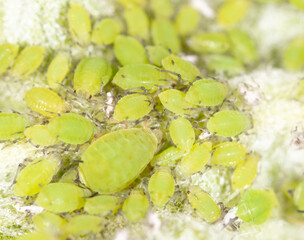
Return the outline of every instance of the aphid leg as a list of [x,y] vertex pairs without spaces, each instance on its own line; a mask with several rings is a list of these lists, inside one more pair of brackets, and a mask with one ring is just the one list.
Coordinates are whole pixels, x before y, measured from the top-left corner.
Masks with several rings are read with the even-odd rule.
[[18,142],[19,141],[19,137],[18,139],[16,139],[2,147],[2,149],[0,150],[2,150]]
[[85,199],[92,198],[98,195],[99,193],[98,192],[94,192],[93,194],[87,197],[85,197]]
[[11,185],[9,187],[10,190],[12,187],[16,182],[16,180],[18,176],[22,169],[26,166],[25,162],[29,161],[33,161],[31,159],[27,158],[25,158],[22,163],[18,164],[17,170]]

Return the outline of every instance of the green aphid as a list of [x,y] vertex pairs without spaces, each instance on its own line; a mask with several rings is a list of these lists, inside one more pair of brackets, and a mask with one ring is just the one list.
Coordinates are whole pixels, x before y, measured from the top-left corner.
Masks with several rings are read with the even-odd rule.
[[304,11],[304,1],[302,0],[289,0],[290,4],[291,4],[297,8],[298,9]]
[[212,144],[211,142],[205,142],[201,144],[200,143],[196,143],[192,148],[189,153],[184,156],[178,164],[177,168],[179,173],[185,177],[187,177],[193,174],[202,170],[209,161],[211,156]]
[[123,129],[109,133],[100,137],[89,146],[82,156],[83,163],[79,163],[79,172],[81,181],[90,188],[95,191],[104,194],[117,192],[125,188],[131,184],[145,168],[152,159],[157,148],[157,139],[150,130],[138,128],[133,128],[129,129]]
[[236,214],[237,218],[238,217],[245,222],[250,223],[257,224],[261,224],[265,222],[270,216],[274,207],[278,204],[275,194],[271,191],[258,190],[254,189],[249,189],[251,190],[246,191],[241,198],[240,202],[238,204],[238,208]]
[[65,219],[53,213],[44,211],[45,212],[42,212],[33,216],[32,220],[34,225],[37,230],[41,231],[50,232],[59,233],[59,234],[65,231],[65,229],[67,222]]
[[90,17],[89,16],[87,12],[83,7],[78,5],[74,3],[71,3],[68,11],[68,15],[67,20],[68,20],[69,30],[74,40],[82,45],[89,45],[90,41],[91,23]]
[[113,118],[116,120],[121,121],[132,121],[143,118],[145,116],[150,112],[153,108],[152,104],[150,104],[151,99],[145,95],[139,94],[130,94],[121,98],[117,103],[115,107]]
[[252,153],[247,156],[245,161],[240,161],[242,162],[238,163],[233,173],[231,181],[231,185],[233,189],[241,189],[251,184],[254,180],[257,174],[258,169],[258,165],[260,157],[257,153]]
[[136,222],[145,216],[149,208],[149,201],[143,190],[139,189],[136,189],[132,190],[128,198],[124,202],[122,207],[122,211],[127,218],[130,222]]
[[247,33],[239,29],[234,29],[230,31],[229,30],[228,34],[230,42],[231,48],[230,48],[233,55],[233,56],[241,61],[246,64],[251,64],[255,63],[258,59],[258,55],[256,47],[254,42]]
[[44,59],[45,55],[45,48],[44,48],[40,46],[29,46],[22,50],[18,57],[17,57],[11,70],[13,75],[17,77],[20,77],[27,76],[35,72],[42,63]]
[[154,206],[159,207],[163,207],[170,199],[174,193],[175,189],[175,181],[172,174],[170,169],[168,168],[162,167],[157,170],[151,177],[148,184],[148,189],[150,198]]
[[293,193],[293,201],[295,205],[296,206],[298,211],[303,213],[304,211],[304,181],[303,181],[298,184],[298,185],[295,189]]
[[21,115],[16,113],[0,113],[0,140],[12,140],[17,138],[23,135],[23,132],[28,125],[29,124],[28,120]]
[[172,2],[170,1],[172,0],[150,0],[150,6],[154,14],[155,18],[168,18],[168,19],[172,16],[174,11]]
[[42,188],[38,195],[38,196],[35,202],[38,205],[51,212],[58,213],[71,212],[75,210],[79,209],[83,207],[85,203],[85,197],[88,197],[90,193],[86,190],[77,186],[78,185],[67,183],[50,183]]
[[185,101],[186,101],[193,105],[205,107],[206,106],[216,106],[222,104],[225,99],[228,95],[229,91],[229,89],[227,85],[218,81],[211,79],[200,79],[202,80],[195,81],[191,86],[187,92],[185,97]]
[[53,90],[58,91],[60,88],[63,81],[66,77],[70,70],[70,58],[67,52],[59,52],[53,59],[50,64],[48,68],[46,77],[47,79],[48,84]]
[[205,63],[208,70],[217,72],[218,73],[225,73],[230,76],[240,74],[244,72],[245,70],[243,65],[241,61],[237,59],[227,55],[219,54],[212,54],[205,56]]
[[34,87],[29,90],[26,93],[24,98],[27,105],[30,109],[45,116],[49,117],[53,117],[57,114],[63,113],[69,109],[68,105],[62,100],[58,94],[51,90],[46,88],[38,87]]
[[179,117],[179,118],[172,120],[170,124],[169,129],[170,136],[173,142],[176,146],[178,148],[185,152],[189,152],[193,145],[195,141],[195,133],[189,120],[185,119],[186,118]]
[[97,44],[101,44],[108,45],[114,43],[115,40],[118,35],[122,32],[123,28],[123,24],[120,20],[113,18],[104,18],[96,24],[93,30],[91,39],[93,43]]
[[144,7],[147,5],[147,0],[114,0],[118,2],[122,5],[122,6],[126,8],[129,7],[137,6]]
[[174,26],[169,20],[163,19],[157,19],[152,22],[152,28],[151,30],[152,38],[154,45],[159,45],[167,49],[171,49],[172,53],[177,53],[181,51],[181,46],[180,39],[178,36]]
[[28,128],[24,131],[24,134],[33,144],[44,147],[47,146],[55,145],[57,142],[58,141],[55,135],[52,135],[48,128],[44,125],[35,125]]
[[150,40],[149,39],[149,19],[147,15],[144,10],[140,7],[136,6],[132,7],[130,7],[126,9],[125,8],[124,15],[127,26],[127,31],[130,36],[137,37],[146,41]]
[[166,57],[170,55],[170,52],[168,50],[161,46],[147,46],[146,48],[149,61],[153,64],[159,67],[161,67],[161,61]]
[[165,70],[175,73],[176,74],[170,74],[173,78],[177,80],[180,78],[184,81],[187,82],[191,82],[195,80],[197,78],[201,76],[200,70],[194,65],[191,63],[173,54],[171,54],[162,60],[162,65]]
[[121,199],[120,198],[116,196],[106,195],[99,195],[101,196],[97,196],[90,198],[87,199],[83,210],[92,215],[95,215],[106,216],[110,214],[114,214],[117,212],[121,205],[120,203]]
[[59,169],[60,165],[60,159],[57,157],[52,155],[52,156],[40,158],[36,159],[35,161],[28,165],[18,174],[14,188],[14,194],[18,196],[32,196],[40,192],[43,187],[44,186],[50,183],[53,177]]
[[190,108],[192,108],[194,106],[185,101],[185,96],[186,96],[184,92],[174,89],[168,89],[170,90],[166,90],[160,93],[158,96],[163,106],[168,110],[174,113],[179,115],[183,115],[190,114]]
[[232,1],[228,1],[223,4],[218,10],[217,15],[217,22],[222,25],[225,26],[230,26],[234,25],[238,23],[244,19],[252,3],[248,0],[234,0]]
[[12,63],[17,55],[17,54],[19,50],[19,46],[16,44],[5,43],[0,45],[0,74],[3,74],[12,64]]
[[131,64],[141,64],[148,63],[148,59],[147,58],[145,49],[143,45],[136,39],[132,37],[120,35],[116,37],[114,45],[114,50],[115,56],[117,59],[123,66]]
[[221,215],[221,211],[219,207],[213,199],[205,192],[199,187],[197,186],[191,186],[188,191],[187,193],[188,195],[188,199],[193,209],[197,211],[204,219],[206,221],[210,223],[212,223],[219,219]]
[[88,98],[88,97],[93,96],[100,92],[102,87],[104,87],[109,81],[112,75],[112,68],[109,62],[102,58],[96,57],[89,57],[82,59],[76,68],[73,81],[74,83],[74,88],[77,94],[81,94]]
[[103,230],[104,229],[105,221],[103,218],[97,216],[85,215],[78,215],[69,219],[67,224],[66,227],[66,234],[69,235],[80,236],[84,236],[90,234],[96,234]]
[[58,238],[58,236],[52,232],[40,231],[34,231],[29,233],[28,233],[17,238],[17,240],[50,240],[64,240],[64,238]]
[[150,163],[153,166],[159,165],[160,166],[167,166],[171,167],[176,165],[177,160],[181,158],[185,154],[184,151],[183,151],[176,147],[172,146],[168,148],[156,155],[154,157]]
[[280,2],[284,0],[254,0],[257,2],[265,3],[276,2]]
[[78,177],[78,172],[77,168],[71,168],[65,172],[60,179],[59,182],[66,183],[74,183],[74,182]]
[[304,66],[304,37],[297,37],[288,43],[288,44],[284,50],[283,55],[283,63],[284,67],[288,70],[301,70]]
[[209,32],[210,33],[205,32],[207,33],[200,33],[194,34],[189,38],[188,43],[189,47],[194,51],[200,53],[222,53],[226,52],[229,48],[230,46],[229,41],[225,34],[221,33]]
[[207,123],[207,127],[208,131],[218,136],[227,137],[233,137],[238,135],[245,131],[246,131],[252,127],[252,121],[250,116],[238,111],[232,110],[224,110],[216,113],[209,119]]
[[149,64],[135,64],[131,65],[128,65],[121,67],[113,78],[112,83],[118,86],[124,90],[132,89],[135,91],[139,91],[139,88],[144,88],[150,92],[154,92],[158,90],[159,86],[165,86],[170,85],[171,81],[169,75],[165,72],[161,71],[154,66]]
[[87,142],[91,140],[94,136],[96,129],[95,125],[88,119],[78,114],[74,113],[65,113],[60,116],[56,117],[51,120],[47,126],[51,134],[57,137],[61,141],[68,144],[82,144]]
[[214,145],[214,150],[213,155],[211,161],[212,164],[215,164],[224,166],[233,167],[240,163],[244,161],[246,154],[246,149],[243,145],[238,142],[223,142],[219,144],[215,146]]
[[186,6],[181,7],[175,19],[175,26],[179,35],[184,36],[186,36],[190,34],[195,31],[198,27],[199,22],[200,18],[200,14],[197,10],[190,6],[188,5],[184,5]]

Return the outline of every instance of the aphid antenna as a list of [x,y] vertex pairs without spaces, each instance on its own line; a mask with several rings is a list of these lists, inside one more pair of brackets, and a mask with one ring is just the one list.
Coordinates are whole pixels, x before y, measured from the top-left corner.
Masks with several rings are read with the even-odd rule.
[[297,210],[298,213],[304,213],[304,210]]
[[[1,148],[1,150],[2,150],[16,143],[20,140],[20,137],[16,139],[9,143],[8,143]],[[23,133],[21,132],[17,134]],[[16,134],[18,133],[13,133]],[[8,139],[7,141],[9,141]]]
[[87,197],[83,197],[86,199],[92,198],[98,195],[99,193],[98,192],[94,192],[93,194]]
[[169,73],[170,74],[174,75],[178,77],[178,82],[181,84],[183,84],[183,81],[181,75],[177,73],[167,70],[163,69],[155,68],[157,70],[161,72]]

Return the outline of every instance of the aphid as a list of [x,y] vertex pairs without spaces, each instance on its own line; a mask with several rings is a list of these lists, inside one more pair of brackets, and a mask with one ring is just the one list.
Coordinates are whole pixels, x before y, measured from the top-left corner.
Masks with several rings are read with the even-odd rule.
[[299,212],[304,212],[304,182],[302,181],[295,189],[295,190],[293,194],[293,201]]
[[148,189],[150,198],[154,206],[159,207],[163,207],[170,199],[174,193],[175,187],[175,182],[170,169],[168,168],[162,167],[157,170],[151,177],[148,184]]
[[255,63],[258,59],[258,56],[255,44],[248,34],[241,30],[237,29],[234,29],[228,32],[231,47],[231,51],[234,57],[246,64],[251,64]]
[[144,95],[140,94],[129,94],[120,99],[117,103],[115,107],[114,114],[114,119],[121,121],[127,120],[128,121],[133,121],[141,118],[148,114],[153,108],[153,106],[149,104],[150,98]]
[[229,89],[227,85],[212,79],[200,79],[202,80],[195,81],[191,86],[187,92],[185,96],[185,101],[197,106],[216,106],[221,104],[228,95],[229,91]]
[[86,201],[84,208],[84,210],[90,214],[95,215],[107,216],[107,215],[116,213],[120,207],[120,198],[116,196],[106,195],[95,196],[97,197],[88,198]]
[[210,223],[212,223],[219,219],[221,215],[221,211],[219,207],[212,198],[199,187],[197,186],[191,186],[188,191],[187,193],[188,195],[188,199],[193,209],[197,211],[204,219],[206,221]]
[[77,168],[71,168],[63,174],[59,181],[59,182],[66,183],[74,183],[75,181],[78,177],[78,172]]
[[149,60],[151,63],[159,67],[161,66],[161,60],[170,55],[170,52],[166,49],[161,46],[147,46],[146,48]]
[[4,73],[11,65],[17,54],[19,50],[19,46],[16,44],[5,43],[1,45],[0,46],[0,74]]
[[144,10],[140,7],[136,6],[132,7],[130,7],[126,9],[125,8],[124,16],[126,21],[128,34],[131,36],[136,37],[143,39],[147,41],[149,40],[149,19],[147,15]]
[[48,84],[53,90],[58,91],[63,81],[66,77],[66,76],[69,72],[70,69],[69,56],[66,52],[59,52],[53,59],[50,64],[48,68],[46,77],[47,79]]
[[111,82],[116,85],[123,89],[123,90],[134,89],[144,88],[153,92],[157,91],[159,86],[165,86],[170,84],[169,78],[168,74],[159,70],[155,66],[148,64],[134,64],[132,65],[127,65],[119,69]]
[[16,113],[0,113],[0,140],[4,140],[15,139],[21,136],[22,136],[23,132],[25,128],[28,124],[28,120],[21,115]]
[[101,91],[101,87],[105,86],[109,81],[112,75],[112,67],[105,59],[97,57],[89,57],[82,59],[76,68],[73,81],[74,81],[74,88],[78,94],[83,94],[87,97],[95,95]]
[[196,78],[201,76],[201,74],[199,70],[196,66],[189,62],[173,54],[171,54],[162,60],[162,65],[164,69],[172,72],[176,74],[169,74],[178,81],[179,76],[183,81],[187,82],[191,82],[196,79]]
[[28,165],[18,174],[14,188],[14,194],[18,196],[31,196],[36,194],[41,191],[44,186],[50,183],[53,177],[59,169],[60,163],[60,159],[55,156],[50,156],[46,158],[39,158],[37,159],[29,165]]
[[66,183],[50,183],[42,188],[37,197],[35,203],[38,205],[51,212],[58,213],[71,212],[75,210],[79,209],[83,207],[85,203],[85,197],[89,196],[88,190],[83,189],[79,187],[74,184]]
[[249,189],[251,190],[246,191],[241,198],[240,202],[238,204],[238,208],[236,214],[240,219],[247,223],[260,224],[264,223],[270,216],[273,209],[277,204],[277,200],[273,192],[271,191],[258,190],[254,189]]
[[93,43],[98,44],[103,44],[108,45],[114,43],[115,40],[117,36],[121,33],[123,29],[123,25],[121,21],[117,19],[113,18],[105,18],[96,24],[93,30],[91,39]]
[[91,233],[96,234],[102,230],[104,229],[104,219],[100,217],[87,215],[78,215],[69,219],[66,227],[66,231],[67,235],[71,234],[77,236],[83,236]]
[[51,134],[57,137],[61,141],[65,143],[72,144],[82,144],[87,142],[91,140],[95,134],[96,128],[94,124],[88,119],[82,116],[75,113],[65,113],[60,116],[56,117],[51,120],[47,126]]
[[196,33],[198,34],[193,34],[190,38],[188,42],[189,47],[194,51],[200,53],[222,53],[226,52],[229,48],[229,42],[227,37],[222,33]]
[[249,129],[252,127],[252,121],[250,116],[238,111],[232,110],[224,110],[216,113],[208,120],[207,124],[207,128],[209,132],[213,133],[218,136],[227,137],[232,137],[236,136]]
[[154,157],[150,163],[153,166],[157,165],[162,166],[175,166],[177,160],[181,158],[184,154],[184,152],[176,147],[171,146],[160,153],[154,156]]
[[82,156],[83,163],[79,163],[80,180],[90,188],[95,191],[103,194],[116,192],[125,188],[131,184],[150,162],[157,148],[157,139],[150,130],[137,128],[131,129],[123,129],[106,134],[94,141],[87,149]]
[[37,229],[41,231],[60,232],[64,231],[67,221],[63,218],[53,213],[44,211],[44,212],[34,215],[32,219],[33,223],[36,228]]
[[185,119],[186,118],[179,117],[179,118],[172,120],[170,124],[169,129],[170,136],[173,142],[176,146],[178,148],[185,152],[189,152],[193,145],[195,141],[195,133],[189,120]]
[[214,164],[225,166],[229,166],[230,167],[235,166],[240,163],[244,161],[246,153],[246,149],[243,145],[238,142],[222,142],[214,147],[215,150],[214,150],[212,158],[211,163]]
[[172,0],[150,0],[150,5],[156,19],[157,18],[169,18],[172,16],[174,9],[173,10],[173,5],[171,1]]
[[193,174],[202,170],[208,162],[211,156],[212,144],[211,142],[205,142],[201,144],[200,143],[196,143],[192,148],[189,153],[184,156],[178,164],[177,168],[179,172],[180,173],[185,177],[187,177]]
[[232,1],[228,1],[223,4],[218,10],[217,15],[217,22],[222,25],[225,26],[229,26],[234,25],[238,23],[245,18],[246,15],[251,5],[250,1],[246,0],[236,0]]
[[62,100],[58,94],[53,91],[46,88],[36,87],[34,87],[27,91],[24,98],[26,103],[30,109],[31,108],[34,111],[43,115],[44,116],[52,117],[64,112],[68,110],[68,105]]
[[[22,236],[17,238],[17,240],[49,240],[59,240],[57,239],[59,238],[52,233],[53,232],[39,231],[34,231],[27,234],[23,235]],[[58,239],[62,240],[64,239],[60,239],[60,238]]]
[[87,12],[83,7],[78,5],[74,3],[71,3],[68,11],[68,15],[67,20],[68,20],[69,30],[71,34],[73,39],[77,42],[78,42],[82,45],[88,45],[90,42],[91,22],[90,18]]
[[168,20],[159,18],[159,19],[154,20],[152,23],[151,32],[154,45],[159,45],[167,49],[171,49],[172,53],[177,53],[181,51],[181,43],[173,24]]
[[291,4],[297,8],[303,11],[304,11],[304,1],[302,0],[289,0],[290,4]]
[[40,46],[29,46],[22,50],[18,57],[17,57],[11,70],[13,75],[17,77],[27,76],[35,72],[42,63],[44,59],[45,53],[45,48],[44,48]]
[[145,216],[147,211],[148,211],[149,205],[149,201],[147,197],[141,189],[134,189],[130,194],[130,195],[124,202],[122,207],[122,211],[127,218],[130,222],[136,222]]
[[229,75],[235,75],[243,73],[245,70],[243,65],[241,61],[237,59],[227,55],[217,54],[212,54],[205,56],[205,63],[208,70],[213,71],[220,73],[226,73]]
[[257,173],[258,167],[259,158],[260,158],[258,154],[252,153],[253,154],[249,154],[246,158],[246,161],[241,161],[236,167],[233,173],[231,181],[231,185],[233,189],[240,189],[245,187],[251,184],[255,178]]
[[120,35],[116,37],[114,45],[114,50],[115,56],[118,60],[123,66],[131,64],[141,64],[148,63],[147,57],[146,54],[145,49],[141,43],[136,39],[132,37]]
[[176,114],[181,115],[189,114],[190,112],[189,108],[192,108],[193,106],[185,101],[185,93],[181,91],[174,89],[168,89],[170,90],[166,90],[160,93],[158,96],[163,106],[168,110]]
[[195,31],[198,27],[200,16],[199,12],[195,9],[192,7],[188,5],[184,5],[186,6],[181,7],[175,19],[175,25],[178,32],[181,36],[186,36],[190,34]]
[[57,142],[57,140],[56,136],[52,135],[48,128],[44,125],[35,125],[25,129],[24,134],[32,143],[42,147],[47,146],[55,145]]
[[304,66],[304,37],[298,37],[289,42],[285,49],[283,53],[283,63],[285,68],[289,70],[301,70]]
[[122,5],[127,8],[128,7],[138,6],[145,7],[147,4],[147,0],[115,0],[118,2]]

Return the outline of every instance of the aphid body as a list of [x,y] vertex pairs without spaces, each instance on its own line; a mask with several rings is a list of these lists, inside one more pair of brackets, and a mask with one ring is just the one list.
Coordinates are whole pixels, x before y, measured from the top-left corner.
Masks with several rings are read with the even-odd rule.
[[20,47],[16,44],[5,43],[1,45],[0,46],[0,74],[4,73],[11,65],[13,61],[17,55],[19,48]]
[[34,226],[39,230],[49,232],[47,231],[54,232],[59,232],[57,233],[63,232],[67,223],[67,221],[63,218],[55,214],[50,212],[45,211],[38,214],[34,215],[32,219],[33,221]]
[[90,214],[95,215],[107,216],[107,215],[116,213],[120,207],[120,198],[116,196],[108,195],[99,195],[101,196],[97,196],[90,198],[87,199],[84,208],[84,210]]
[[127,218],[130,222],[136,222],[145,216],[147,211],[149,207],[149,201],[147,197],[141,189],[134,189],[130,194],[123,204],[122,209],[122,211]]
[[34,111],[43,115],[44,116],[52,117],[64,112],[68,110],[68,107],[66,103],[62,100],[58,94],[51,90],[46,88],[36,87],[34,87],[27,91],[24,98],[27,105]]
[[50,183],[51,180],[58,170],[60,165],[60,160],[55,156],[51,156],[49,157],[36,159],[32,164],[28,165],[18,174],[14,188],[14,194],[18,196],[31,196],[37,194],[42,188],[44,186]]
[[290,3],[294,6],[300,10],[304,11],[304,1],[302,0],[289,0]]
[[73,81],[74,81],[74,88],[78,94],[83,94],[87,97],[95,95],[101,91],[101,87],[106,85],[109,81],[112,75],[112,67],[105,59],[97,57],[89,57],[82,59],[76,68]]
[[75,113],[65,113],[60,116],[56,117],[51,120],[47,126],[52,135],[56,136],[59,140],[65,143],[72,144],[82,144],[91,140],[95,134],[96,128],[94,124],[88,119],[82,116]]
[[157,170],[151,177],[148,184],[148,189],[150,198],[154,206],[159,207],[163,207],[170,199],[174,193],[175,187],[175,182],[170,169],[168,168],[162,167]]
[[159,67],[161,66],[161,60],[170,55],[170,52],[168,50],[161,46],[147,46],[146,48],[148,55],[149,61],[153,64]]
[[169,18],[172,16],[174,9],[173,10],[173,5],[171,1],[172,0],[151,0],[150,3],[150,5],[155,17],[158,18]]
[[168,148],[159,153],[160,154],[155,155],[150,164],[153,166],[157,165],[162,166],[175,166],[177,160],[181,158],[184,154],[184,152],[176,147],[172,146]]
[[15,139],[21,136],[25,128],[28,124],[28,122],[24,117],[19,114],[15,113],[0,113],[0,140],[4,140]]
[[66,231],[67,235],[72,234],[70,235],[79,236],[83,236],[91,233],[96,234],[102,230],[103,230],[104,226],[104,219],[100,217],[88,215],[78,215],[73,217],[68,220],[68,224],[66,226]]
[[45,48],[44,48],[40,46],[29,46],[22,50],[18,57],[17,57],[11,70],[13,75],[17,77],[27,76],[35,72],[42,63],[44,58],[45,52]]
[[197,186],[191,186],[188,191],[188,199],[193,209],[197,211],[204,219],[206,221],[210,223],[212,223],[216,221],[221,215],[221,211],[219,207],[213,199],[199,187]]
[[199,12],[195,9],[192,7],[188,5],[184,5],[186,6],[181,7],[175,19],[175,25],[178,32],[181,36],[186,36],[190,34],[195,31],[198,27],[200,16]]
[[252,127],[252,124],[251,117],[241,112],[233,110],[224,110],[216,113],[209,119],[207,123],[207,127],[208,131],[217,135],[217,136],[228,137],[232,137],[236,136]]
[[91,39],[93,43],[98,44],[103,44],[108,45],[114,43],[114,42],[116,38],[121,32],[123,28],[122,24],[118,19],[112,18],[105,18],[96,24],[96,25],[93,30]]
[[295,190],[293,194],[293,201],[296,206],[298,210],[299,211],[303,212],[304,210],[304,182],[302,181],[295,189]]
[[286,69],[291,70],[301,70],[304,66],[304,37],[298,37],[289,42],[285,49],[283,53],[283,63]]
[[28,128],[24,131],[24,134],[32,143],[42,147],[47,146],[55,145],[57,143],[57,139],[56,136],[52,135],[48,128],[44,125],[35,125]]
[[79,170],[81,181],[93,190],[100,193],[113,193],[123,189],[131,184],[150,162],[157,148],[157,139],[150,130],[135,128],[131,129],[124,129],[112,132],[102,136],[92,143],[87,149],[82,156],[83,163],[79,163]]

